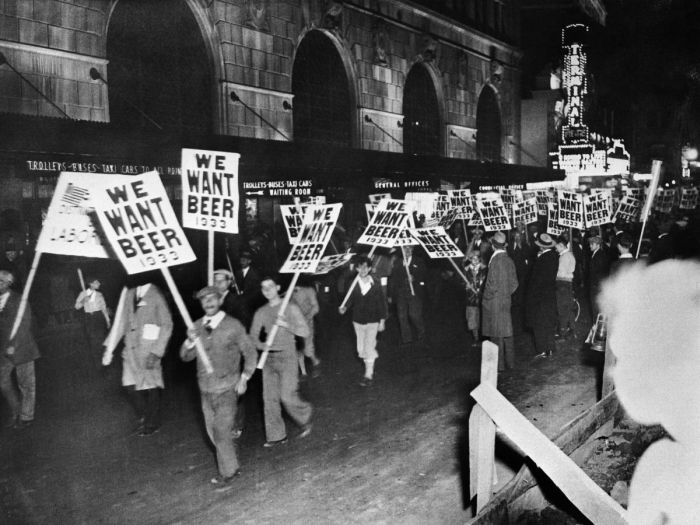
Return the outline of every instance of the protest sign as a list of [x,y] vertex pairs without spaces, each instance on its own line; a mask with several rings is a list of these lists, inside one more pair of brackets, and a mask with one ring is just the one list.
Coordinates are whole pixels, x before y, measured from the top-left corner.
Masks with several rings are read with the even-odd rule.
[[322,205],[326,204],[326,195],[318,195],[316,196],[293,197],[294,205]]
[[367,221],[368,225],[370,223],[375,212],[376,206],[375,204],[367,203],[365,203],[365,208],[367,216]]
[[348,263],[355,255],[354,253],[343,253],[341,254],[329,255],[322,258],[319,263],[315,272],[316,275],[326,274],[335,269]]
[[184,227],[238,234],[239,193],[238,184],[238,167],[240,155],[236,153],[190,149],[183,148],[181,160],[182,202],[182,218]]
[[470,220],[474,212],[472,204],[472,199],[470,189],[461,189],[457,190],[448,190],[448,196],[450,200],[450,207],[458,209],[457,219]]
[[549,201],[547,205],[548,209],[547,224],[546,233],[553,236],[557,236],[561,234],[565,231],[565,228],[561,227],[558,222],[558,213],[557,206]]
[[449,196],[445,193],[438,193],[433,203],[433,210],[432,214],[430,218],[439,221],[447,213],[450,208],[450,200]]
[[698,200],[698,196],[700,192],[698,188],[690,187],[681,188],[681,196],[679,204],[679,209],[692,210],[696,208]]
[[314,273],[331,238],[337,222],[342,204],[338,203],[328,205],[312,206],[307,209],[301,231],[286,260],[280,270],[281,273]]
[[449,208],[447,212],[442,215],[438,221],[437,225],[446,229],[449,229],[455,221],[460,212],[460,208]]
[[[411,239],[406,229],[413,226],[412,216],[415,202],[392,199],[384,199],[379,202],[371,221],[357,242],[363,244],[386,247],[401,246],[414,243]],[[409,236],[408,242],[404,237]]]
[[478,193],[475,197],[476,208],[482,221],[485,231],[501,231],[511,229],[509,217],[500,196],[496,193]]
[[96,184],[102,183],[108,176],[85,173],[62,172],[59,177],[41,232],[37,241],[36,251],[57,254],[101,258],[109,258],[108,253],[90,215],[92,211],[91,193]]
[[558,206],[557,219],[560,226],[568,228],[585,229],[584,219],[582,195],[572,191],[558,190]]
[[370,204],[376,205],[380,201],[384,199],[390,199],[391,197],[391,193],[382,193],[378,194],[372,194],[368,195]]
[[106,178],[105,183],[92,192],[94,206],[103,230],[113,249],[129,274],[139,273],[194,261],[196,258],[178,222],[158,173],[154,171],[135,176],[113,175]]
[[587,229],[595,226],[599,226],[611,222],[612,211],[611,211],[610,202],[606,193],[599,192],[583,196],[584,217],[586,226]]
[[443,227],[438,226],[433,228],[427,228],[411,229],[410,233],[424,249],[430,258],[436,259],[441,258],[464,257],[464,255],[448,235]]
[[527,224],[537,222],[538,218],[537,202],[535,197],[519,202],[515,202],[513,205],[513,221],[516,225],[518,223]]
[[623,222],[633,222],[639,218],[642,202],[638,199],[636,199],[625,194],[620,201],[611,221],[616,222],[619,220]]
[[645,196],[644,192],[644,188],[638,187],[631,187],[627,186],[622,188],[623,195],[626,195],[636,199],[642,200]]
[[657,192],[654,203],[654,210],[664,213],[670,213],[672,209],[673,205],[674,195],[675,191],[672,189],[658,189]]
[[302,204],[298,205],[280,205],[280,211],[287,233],[290,244],[294,244],[298,238],[302,227],[303,221],[307,211],[312,206],[307,204]]
[[513,213],[513,205],[517,202],[521,202],[523,199],[521,190],[514,189],[510,188],[502,188],[500,191],[501,199],[509,217],[511,217]]
[[430,219],[433,213],[435,206],[434,202],[438,197],[438,193],[434,192],[406,192],[404,201],[414,201],[414,208],[419,220],[423,216],[424,220]]
[[538,215],[544,216],[548,216],[548,204],[549,200],[548,191],[544,189],[539,190],[535,190],[536,194],[537,203],[538,211]]

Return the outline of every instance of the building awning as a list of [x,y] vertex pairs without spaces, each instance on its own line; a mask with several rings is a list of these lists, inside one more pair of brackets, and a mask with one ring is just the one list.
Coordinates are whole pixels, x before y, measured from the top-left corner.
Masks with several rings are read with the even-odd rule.
[[108,124],[60,119],[3,114],[0,118],[0,126],[4,130],[0,146],[0,156],[6,160],[11,159],[24,167],[22,173],[29,175],[46,175],[64,170],[89,171],[100,173],[136,173],[150,169],[158,169],[164,177],[178,177],[181,147],[241,153],[239,172],[242,182],[281,180],[312,180],[314,188],[353,188],[370,193],[382,193],[382,183],[386,191],[402,189],[410,191],[437,190],[446,182],[458,187],[468,183],[473,192],[484,186],[524,185],[529,182],[559,181],[564,179],[564,171],[537,167],[432,156],[422,156],[289,142],[225,136],[191,137],[177,136],[140,130],[128,131],[118,129]]

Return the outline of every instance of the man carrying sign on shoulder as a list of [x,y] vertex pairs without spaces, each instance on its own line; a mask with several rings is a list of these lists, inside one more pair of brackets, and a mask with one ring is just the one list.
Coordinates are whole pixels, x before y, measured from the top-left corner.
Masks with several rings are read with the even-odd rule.
[[[254,347],[241,323],[221,310],[222,298],[219,290],[211,285],[199,291],[197,296],[201,303],[205,316],[195,322],[180,350],[180,357],[185,361],[192,361],[196,356],[194,340],[199,337],[211,362],[214,373],[208,374],[198,359],[198,378],[202,407],[207,433],[216,450],[219,475],[210,480],[212,484],[226,484],[239,474],[239,466],[231,435],[236,413],[238,396],[244,394],[247,388],[247,381],[254,374],[257,355]],[[245,368],[241,374],[241,357]]]
[[278,317],[282,299],[279,294],[280,286],[274,277],[265,277],[261,282],[262,293],[268,303],[257,310],[253,318],[250,335],[259,350],[265,350],[265,342],[275,323],[280,326],[270,349],[266,364],[262,370],[264,414],[266,438],[265,448],[269,448],[287,442],[287,433],[281,410],[282,406],[292,420],[300,426],[302,430],[299,437],[307,437],[311,431],[312,406],[300,398],[298,393],[299,373],[295,336],[306,338],[310,333],[309,328],[299,307],[293,302],[289,302],[286,310],[282,316]]

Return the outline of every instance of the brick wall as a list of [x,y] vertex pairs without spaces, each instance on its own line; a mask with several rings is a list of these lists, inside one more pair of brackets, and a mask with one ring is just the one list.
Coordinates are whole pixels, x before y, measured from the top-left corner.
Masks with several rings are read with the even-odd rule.
[[[106,86],[91,81],[89,71],[92,66],[104,71],[106,62],[103,56],[103,36],[107,1],[75,0],[1,0],[0,5],[0,49],[10,64],[31,82],[61,109],[73,118],[82,120],[105,121],[109,120]],[[0,69],[0,111],[16,112],[61,118],[61,113],[6,66]]]
[[[428,61],[437,75],[437,90],[444,126],[444,154],[453,157],[473,157],[478,97],[484,84],[491,80],[491,60],[498,60],[505,69],[497,88],[504,132],[504,155],[509,155],[508,142],[519,138],[519,50],[414,5],[395,0],[350,0],[343,3],[339,19],[322,10],[327,3],[319,0],[266,0],[262,13],[251,8],[251,0],[213,0],[208,8],[198,0],[185,0],[196,14],[204,36],[213,44],[212,57],[219,78],[212,79],[218,89],[217,128],[221,133],[277,140],[286,139],[228,97],[232,91],[290,138],[292,134],[292,112],[283,109],[284,100],[293,104],[292,74],[294,54],[301,37],[309,30],[323,30],[335,44],[347,70],[357,107],[353,143],[363,148],[387,151],[401,151],[403,108],[403,88],[407,74],[417,61]],[[0,48],[10,61],[74,119],[109,120],[106,86],[89,81],[90,66],[106,75],[106,17],[113,0],[0,0]],[[6,68],[0,68],[0,110],[58,117],[57,111],[34,94]],[[365,113],[392,137],[364,121]]]

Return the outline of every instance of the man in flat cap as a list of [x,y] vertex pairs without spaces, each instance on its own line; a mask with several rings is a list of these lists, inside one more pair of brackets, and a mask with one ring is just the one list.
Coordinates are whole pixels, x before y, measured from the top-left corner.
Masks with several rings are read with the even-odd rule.
[[[211,480],[212,484],[218,485],[230,483],[239,473],[239,465],[231,435],[237,407],[237,396],[246,392],[248,379],[254,374],[257,357],[257,353],[242,324],[221,310],[222,301],[220,293],[216,287],[209,286],[202,289],[197,295],[205,314],[202,318],[197,320],[192,328],[188,329],[188,337],[181,347],[180,356],[185,361],[190,361],[196,358],[195,339],[199,337],[210,360],[213,370],[211,374],[207,373],[199,359],[197,359],[198,378],[202,407],[207,433],[215,447],[219,474]],[[241,374],[241,358],[243,362],[243,371]]]

